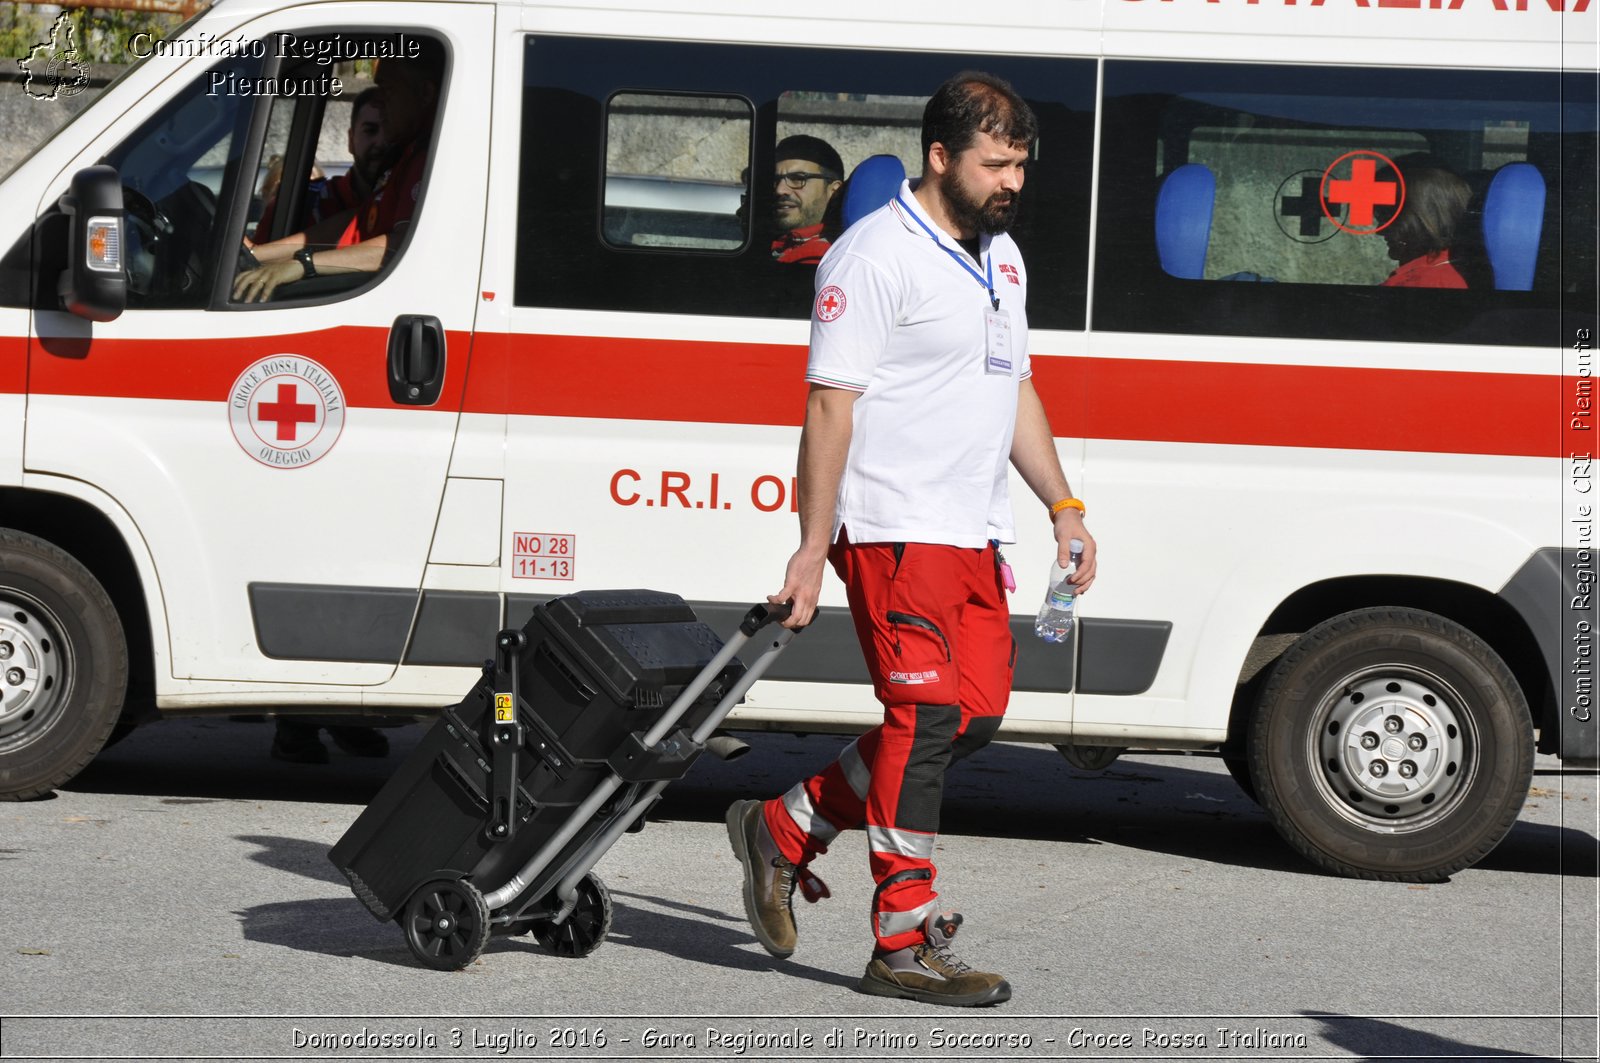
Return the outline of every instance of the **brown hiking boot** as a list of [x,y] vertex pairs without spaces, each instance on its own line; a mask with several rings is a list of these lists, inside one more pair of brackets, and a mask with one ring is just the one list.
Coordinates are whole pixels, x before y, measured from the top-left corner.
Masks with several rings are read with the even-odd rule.
[[760,800],[744,800],[731,805],[725,817],[730,843],[744,870],[744,906],[754,935],[768,952],[779,958],[786,958],[794,952],[797,941],[797,931],[792,908],[792,897],[795,886],[795,866],[782,855],[765,824]]
[[858,987],[859,991],[871,995],[912,999],[923,1003],[954,1006],[980,1006],[997,1004],[1010,999],[1011,988],[1005,979],[997,974],[976,971],[953,955],[950,945],[962,920],[960,914],[931,915],[924,924],[925,941],[887,954],[875,952]]

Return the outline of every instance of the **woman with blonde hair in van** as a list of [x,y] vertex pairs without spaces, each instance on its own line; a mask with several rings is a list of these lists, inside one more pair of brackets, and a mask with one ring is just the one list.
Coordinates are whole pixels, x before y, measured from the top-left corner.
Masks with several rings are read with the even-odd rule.
[[1468,283],[1451,261],[1451,247],[1471,194],[1469,184],[1456,174],[1436,166],[1421,166],[1415,169],[1404,169],[1406,195],[1398,215],[1381,231],[1388,246],[1388,256],[1401,264],[1382,284],[1395,287],[1466,288]]

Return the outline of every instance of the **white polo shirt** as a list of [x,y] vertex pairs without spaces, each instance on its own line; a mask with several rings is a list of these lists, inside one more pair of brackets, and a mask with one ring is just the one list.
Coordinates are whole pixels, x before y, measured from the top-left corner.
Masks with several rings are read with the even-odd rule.
[[[852,542],[917,542],[981,548],[988,540],[1015,541],[1007,483],[1020,381],[1030,376],[1025,309],[1027,278],[1016,243],[1007,235],[981,236],[977,262],[929,218],[905,182],[893,201],[849,228],[831,247],[818,266],[806,379],[813,383],[857,391],[849,452],[838,496],[833,538],[844,525]],[[1010,330],[1010,351],[991,356],[989,275]]]

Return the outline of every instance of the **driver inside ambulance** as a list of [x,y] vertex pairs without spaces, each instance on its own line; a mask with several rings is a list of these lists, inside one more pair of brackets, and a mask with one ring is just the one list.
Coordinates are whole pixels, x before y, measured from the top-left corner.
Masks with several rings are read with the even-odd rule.
[[280,286],[324,273],[377,272],[391,255],[389,236],[403,223],[410,223],[421,192],[444,67],[444,47],[433,38],[419,38],[416,58],[380,60],[374,78],[382,93],[384,143],[394,160],[363,202],[277,241],[249,247],[257,265],[240,273],[234,280],[233,297],[242,302],[267,302]]

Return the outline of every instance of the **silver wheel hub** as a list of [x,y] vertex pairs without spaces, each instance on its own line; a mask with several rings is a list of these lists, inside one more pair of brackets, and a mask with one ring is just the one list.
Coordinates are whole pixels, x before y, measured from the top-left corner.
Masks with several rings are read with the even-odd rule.
[[1475,744],[1461,698],[1440,678],[1421,671],[1388,667],[1358,674],[1345,681],[1320,706],[1313,753],[1317,756],[1319,786],[1341,814],[1367,827],[1398,832],[1418,829],[1440,818],[1464,791],[1470,774],[1469,753]]
[[34,729],[53,716],[65,693],[64,673],[66,668],[65,649],[56,618],[33,601],[14,592],[0,591],[0,748],[19,732]]

